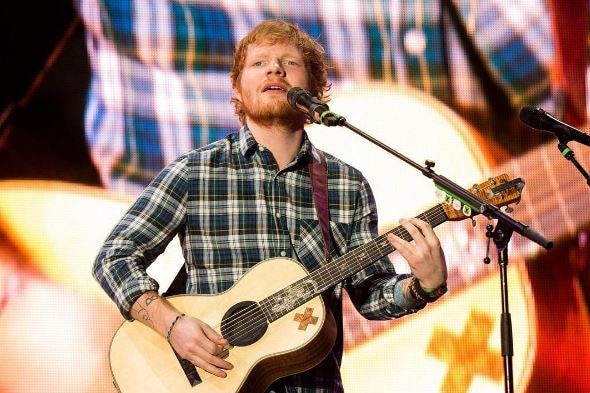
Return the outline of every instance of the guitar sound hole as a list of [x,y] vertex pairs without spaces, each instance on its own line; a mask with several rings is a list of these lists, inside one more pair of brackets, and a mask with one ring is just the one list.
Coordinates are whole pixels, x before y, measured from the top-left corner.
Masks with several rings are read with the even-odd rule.
[[259,340],[266,332],[268,325],[266,318],[260,306],[255,301],[245,301],[236,304],[229,309],[224,315],[221,324],[221,330],[222,336],[228,340],[231,345],[236,346],[244,346],[249,345]]

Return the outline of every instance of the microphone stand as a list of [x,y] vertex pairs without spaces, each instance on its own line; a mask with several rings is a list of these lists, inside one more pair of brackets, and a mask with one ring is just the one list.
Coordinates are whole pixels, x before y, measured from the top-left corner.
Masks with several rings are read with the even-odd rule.
[[435,163],[428,159],[423,167],[380,141],[347,122],[345,118],[331,111],[327,111],[321,115],[321,123],[328,126],[343,126],[383,149],[418,170],[425,176],[432,179],[434,183],[475,211],[491,218],[497,219],[496,227],[491,236],[498,251],[498,260],[500,267],[502,309],[501,320],[501,344],[503,360],[505,393],[510,393],[514,392],[512,355],[513,357],[512,325],[509,311],[508,296],[507,268],[508,262],[508,244],[514,231],[546,249],[552,248],[553,242],[546,239],[540,234],[502,212],[499,208],[477,197],[467,190],[441,175],[436,174],[433,169]]
[[583,168],[579,162],[575,157],[573,150],[566,144],[571,141],[571,139],[561,136],[558,137],[559,142],[558,144],[558,148],[562,155],[574,165],[578,169],[585,179],[587,184],[590,186],[590,176],[587,171]]
[[492,235],[492,238],[498,250],[498,262],[500,270],[501,292],[502,313],[501,314],[501,352],[503,359],[504,378],[505,392],[514,392],[512,356],[513,358],[513,344],[511,315],[509,311],[508,292],[507,267],[508,263],[508,245],[514,229],[506,225],[505,221],[498,220],[496,227]]

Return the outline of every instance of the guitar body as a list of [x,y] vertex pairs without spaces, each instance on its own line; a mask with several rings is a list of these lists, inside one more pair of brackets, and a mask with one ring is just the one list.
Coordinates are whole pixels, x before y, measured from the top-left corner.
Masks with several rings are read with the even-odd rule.
[[[171,347],[164,338],[150,328],[137,321],[125,321],[119,328],[113,338],[110,349],[110,367],[119,391],[125,393],[172,393],[205,392],[209,393],[254,392],[264,391],[274,380],[309,369],[321,362],[333,347],[336,336],[336,325],[331,313],[326,311],[322,297],[318,296],[271,323],[262,337],[252,344],[232,347],[226,360],[235,366],[224,379],[217,377],[197,368],[201,382],[192,387]],[[241,301],[259,301],[288,286],[294,282],[308,275],[306,269],[299,263],[290,259],[275,258],[261,262],[251,269],[229,291],[216,295],[182,295],[170,297],[169,300],[179,311],[202,320],[217,330],[227,311]],[[308,318],[302,317],[307,311]]]

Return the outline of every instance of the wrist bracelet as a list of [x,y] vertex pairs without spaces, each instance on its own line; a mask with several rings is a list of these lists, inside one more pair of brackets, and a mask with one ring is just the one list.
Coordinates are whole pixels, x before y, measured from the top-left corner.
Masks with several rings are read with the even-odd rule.
[[421,287],[419,282],[416,277],[412,277],[408,287],[409,292],[415,300],[426,302],[432,302],[436,300],[440,297],[447,292],[447,287],[446,282],[442,284],[438,287],[428,292]]
[[174,327],[178,320],[185,316],[185,314],[184,313],[179,313],[171,324],[169,328],[166,337],[166,339],[169,343],[171,335],[173,327]]
[[412,277],[408,285],[408,290],[410,294],[413,299],[422,302],[426,302],[425,298],[421,296],[416,287],[417,287],[418,283],[416,278]]

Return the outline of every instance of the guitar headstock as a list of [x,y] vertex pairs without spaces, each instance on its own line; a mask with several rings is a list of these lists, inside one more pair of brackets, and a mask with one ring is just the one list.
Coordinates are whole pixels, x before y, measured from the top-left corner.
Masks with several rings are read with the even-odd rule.
[[[498,207],[506,206],[513,203],[518,203],[521,198],[521,191],[524,186],[524,181],[519,178],[511,180],[506,173],[489,179],[481,184],[475,185],[469,189],[471,193],[483,200]],[[453,197],[446,196],[445,201],[442,203],[443,209],[449,221],[457,221],[472,217],[478,213],[459,201],[451,199]]]

